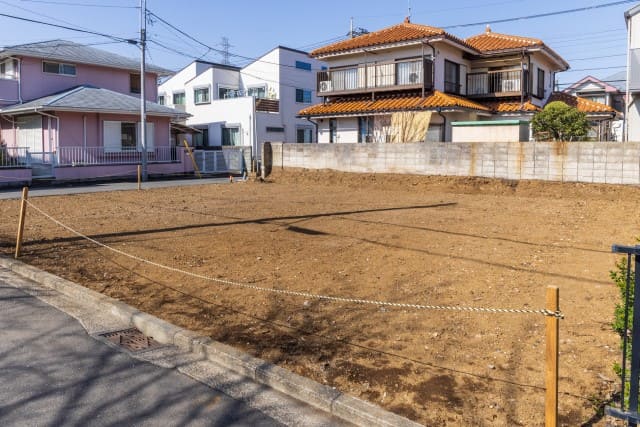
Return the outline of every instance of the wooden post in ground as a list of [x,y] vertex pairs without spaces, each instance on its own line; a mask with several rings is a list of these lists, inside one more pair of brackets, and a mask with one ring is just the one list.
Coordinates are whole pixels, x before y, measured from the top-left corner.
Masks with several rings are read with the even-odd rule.
[[141,190],[142,174],[142,169],[141,165],[138,165],[137,170],[138,190],[139,191]]
[[188,155],[191,159],[194,170],[198,178],[202,178],[202,176],[198,167],[192,151],[191,148],[186,140],[183,140],[183,144],[186,150]]
[[[555,316],[547,316],[545,322],[546,322],[545,381],[546,390],[545,403],[545,427],[557,427],[558,411],[558,385],[559,363],[559,318]],[[559,288],[554,286],[548,286],[546,293],[546,309],[553,312],[559,312]]]
[[19,222],[16,242],[15,255],[14,254],[15,259],[18,259],[21,253],[21,249],[23,236],[27,205],[28,193],[29,190],[28,187],[23,187],[21,203],[20,212]]

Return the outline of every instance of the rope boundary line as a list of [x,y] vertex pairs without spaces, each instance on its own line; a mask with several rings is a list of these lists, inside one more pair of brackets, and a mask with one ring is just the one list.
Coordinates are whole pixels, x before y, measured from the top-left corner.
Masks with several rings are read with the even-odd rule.
[[105,249],[139,262],[165,270],[203,280],[219,283],[225,285],[263,292],[285,295],[302,297],[319,300],[350,303],[364,305],[372,305],[385,307],[404,308],[420,310],[471,312],[498,314],[540,314],[546,317],[555,317],[559,319],[565,319],[564,314],[560,311],[553,311],[545,309],[519,309],[458,306],[430,305],[391,302],[315,294],[307,292],[295,291],[257,286],[209,276],[184,270],[169,266],[134,255],[112,247],[79,232],[50,215],[27,200],[27,204],[46,218],[75,235]]

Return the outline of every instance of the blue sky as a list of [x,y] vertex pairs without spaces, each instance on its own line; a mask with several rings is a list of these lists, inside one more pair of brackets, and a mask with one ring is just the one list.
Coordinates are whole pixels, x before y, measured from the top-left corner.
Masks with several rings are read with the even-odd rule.
[[[321,46],[320,42],[344,36],[349,30],[350,17],[354,18],[355,26],[374,31],[402,21],[407,14],[408,4],[407,0],[325,0],[321,2],[278,0],[267,1],[147,0],[148,9],[208,45],[220,49],[222,37],[227,37],[231,45],[231,53],[246,57],[256,57],[278,45],[304,49]],[[492,31],[541,38],[570,62],[573,70],[558,76],[559,83],[571,83],[587,75],[605,78],[625,68],[626,32],[623,13],[639,2],[559,16],[492,24]],[[509,0],[478,0],[424,1],[411,0],[412,22],[442,27],[462,38],[484,31],[485,24],[453,28],[458,25],[516,17],[609,3],[614,0]],[[0,0],[0,12],[131,38],[138,37],[139,16],[138,0]],[[0,46],[57,38],[62,38],[131,56],[138,56],[137,48],[121,43],[113,43],[106,39],[0,17]],[[177,70],[189,62],[192,56],[218,62],[222,60],[220,55],[181,37],[157,20],[148,26],[150,59],[154,64]],[[242,64],[243,60],[236,56],[231,61]]]

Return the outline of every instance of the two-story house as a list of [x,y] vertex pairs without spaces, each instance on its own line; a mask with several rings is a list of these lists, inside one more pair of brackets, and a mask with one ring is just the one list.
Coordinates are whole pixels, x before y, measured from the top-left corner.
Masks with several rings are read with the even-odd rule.
[[[581,100],[590,101],[599,105],[605,105],[611,107],[606,111],[585,111],[591,124],[591,128],[589,134],[589,138],[601,141],[622,141],[623,135],[622,116],[625,110],[624,103],[625,93],[624,88],[625,84],[615,84],[614,82],[621,79],[620,72],[603,80],[598,79],[592,76],[587,76],[563,90],[562,95],[570,95]],[[570,105],[572,103],[566,101],[566,96],[562,100]],[[579,109],[586,102],[581,102],[578,106]],[[626,78],[626,71],[622,78]],[[574,99],[568,98],[570,102]]]
[[[35,177],[70,179],[92,178],[135,168],[141,157],[140,98],[142,80],[138,61],[89,46],[62,40],[44,42],[7,47],[0,50],[0,142],[6,151],[10,148],[22,158],[27,155]],[[147,157],[151,163],[171,163],[176,161],[174,149],[170,146],[170,120],[187,118],[185,113],[156,104],[158,76],[170,74],[166,69],[149,65],[144,79],[147,115],[146,136]],[[155,167],[160,174],[171,167]]]
[[201,130],[202,134],[196,136],[192,144],[205,147],[238,146],[252,147],[252,153],[259,153],[259,146],[266,141],[293,142],[315,142],[315,130],[312,123],[295,115],[304,106],[319,102],[315,94],[316,76],[315,72],[321,69],[323,63],[309,57],[307,52],[279,46],[242,68],[233,66],[202,61],[195,61],[162,83],[158,90],[158,102],[190,113],[186,125]]
[[425,129],[418,140],[439,141],[451,141],[451,122],[499,119],[504,115],[527,118],[544,106],[552,94],[555,74],[569,68],[569,63],[539,39],[494,33],[489,27],[481,34],[465,39],[459,38],[439,28],[415,24],[406,19],[403,23],[313,50],[311,56],[328,63],[328,69],[318,72],[317,83],[318,94],[324,98],[323,102],[300,111],[299,115],[314,121],[318,125],[319,142],[388,142],[398,138],[398,124],[407,120],[407,113],[412,113],[415,126]]
[[625,18],[628,31],[628,51],[627,88],[626,123],[626,140],[631,141],[640,141],[640,4],[628,10],[625,14]]

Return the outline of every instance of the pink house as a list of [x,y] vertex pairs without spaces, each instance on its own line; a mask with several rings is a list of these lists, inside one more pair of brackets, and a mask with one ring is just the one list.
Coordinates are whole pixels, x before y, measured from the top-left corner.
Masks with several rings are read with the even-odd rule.
[[[64,180],[87,179],[135,174],[142,155],[140,108],[141,81],[138,61],[119,55],[68,41],[55,40],[46,42],[14,46],[0,50],[0,182],[27,181],[38,178]],[[188,115],[181,111],[156,104],[158,76],[170,75],[169,71],[150,65],[145,76],[145,93],[147,112],[146,143],[150,174],[165,174],[184,173],[190,165],[184,161],[182,150],[171,142],[171,121],[186,119]]]

